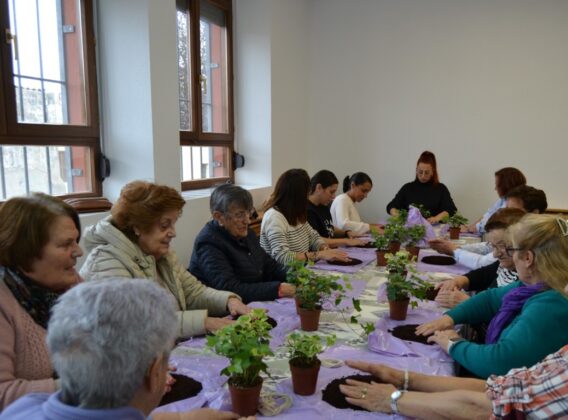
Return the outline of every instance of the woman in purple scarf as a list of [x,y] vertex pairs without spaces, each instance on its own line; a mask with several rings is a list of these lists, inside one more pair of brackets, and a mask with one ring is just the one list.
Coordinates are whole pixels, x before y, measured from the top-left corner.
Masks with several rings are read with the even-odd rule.
[[[439,319],[417,327],[417,334],[432,335],[429,340],[437,343],[443,348],[462,366],[479,377],[486,378],[492,374],[503,374],[513,368],[532,365],[554,351],[568,343],[568,329],[564,326],[568,315],[568,301],[556,291],[551,289],[551,285],[568,275],[567,267],[568,251],[566,222],[551,216],[527,215],[517,224],[509,228],[513,246],[507,247],[506,251],[513,259],[520,280],[507,286],[482,292],[452,309]],[[485,344],[472,343],[462,339],[454,329],[454,325],[474,323],[489,322]]]

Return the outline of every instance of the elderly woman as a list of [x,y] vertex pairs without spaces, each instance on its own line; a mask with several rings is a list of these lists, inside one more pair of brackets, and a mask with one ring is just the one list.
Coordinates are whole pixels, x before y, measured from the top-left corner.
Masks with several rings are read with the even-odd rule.
[[0,208],[0,411],[10,403],[22,395],[34,392],[53,392],[58,388],[45,343],[46,330],[51,309],[59,295],[80,281],[75,265],[82,252],[78,244],[80,233],[79,219],[73,208],[58,199],[40,193],[27,197],[19,197],[8,200]]
[[[427,419],[436,418],[468,419],[477,418],[565,418],[568,414],[568,400],[566,396],[566,379],[568,375],[568,347],[565,336],[554,352],[530,368],[523,364],[501,376],[492,375],[486,381],[478,379],[429,376],[418,373],[398,370],[382,365],[351,361],[346,362],[349,366],[371,374],[386,384],[367,384],[352,380],[340,388],[350,403],[369,410]],[[568,301],[560,293],[568,294],[568,224],[565,220],[548,216],[526,215],[522,222],[512,228],[514,246],[510,248],[520,275],[524,279],[534,276],[543,279],[548,286],[557,290],[543,293],[555,293],[568,306]],[[549,329],[555,333],[565,330],[565,314],[555,313],[558,318],[553,325],[547,318],[538,322],[541,329]],[[530,353],[531,349],[524,340],[511,342],[523,352]],[[526,334],[528,340],[539,340],[528,328]],[[439,337],[434,340],[446,344]],[[541,313],[545,315],[546,307]]]
[[447,187],[439,181],[436,158],[432,152],[424,151],[420,156],[416,165],[416,173],[415,180],[403,185],[391,202],[387,206],[387,213],[396,216],[402,208],[407,211],[410,205],[419,205],[429,212],[428,221],[431,223],[436,223],[441,221],[445,217],[454,214],[457,210],[449,191]]
[[233,321],[226,318],[216,318],[230,313],[234,315],[245,313],[249,311],[236,294],[206,287],[184,268],[170,249],[170,243],[176,235],[175,226],[185,202],[178,192],[173,188],[142,181],[135,181],[126,185],[122,190],[118,200],[111,209],[111,215],[85,230],[85,245],[89,254],[80,272],[83,277],[90,280],[108,277],[141,278],[151,279],[170,291],[176,299],[178,307],[179,337],[184,338],[219,329]]
[[337,259],[347,261],[349,256],[343,251],[330,249],[323,238],[307,223],[308,196],[310,189],[310,177],[304,169],[290,169],[280,176],[271,195],[263,207],[265,211],[261,225],[260,244],[265,251],[280,263],[285,264],[295,260],[316,261],[321,259],[328,260]]
[[241,296],[244,302],[273,300],[279,297],[289,297],[294,295],[296,287],[286,282],[286,270],[284,266],[273,259],[261,248],[256,234],[249,228],[250,216],[253,206],[252,196],[246,189],[230,184],[223,184],[214,190],[210,199],[210,208],[213,219],[206,224],[196,238],[190,262],[189,270],[205,284],[216,289],[231,291]]
[[[177,335],[175,308],[171,294],[148,280],[107,279],[103,281],[86,282],[63,295],[53,309],[47,336],[47,342],[53,363],[60,377],[61,390],[54,394],[40,393],[24,397],[9,407],[0,415],[0,419],[22,420],[27,419],[145,419],[159,403],[165,391],[169,355]],[[152,415],[153,420],[182,419],[237,419],[236,414],[207,409],[184,413],[156,413]]]
[[[567,267],[567,237],[560,232],[561,220],[549,216],[528,214],[518,223],[510,228],[513,246],[505,246],[505,252],[512,257],[520,280],[507,286],[487,290],[461,303],[437,320],[422,325],[417,328],[417,333],[425,335],[435,334],[428,339],[436,342],[461,365],[479,377],[485,378],[492,374],[505,374],[509,369],[532,365],[568,342],[568,330],[565,326],[565,321],[568,317],[568,301],[558,292],[550,288],[551,283],[567,276],[559,267]],[[462,339],[452,328],[458,324],[476,324],[481,322],[489,322],[485,344],[475,344]]]

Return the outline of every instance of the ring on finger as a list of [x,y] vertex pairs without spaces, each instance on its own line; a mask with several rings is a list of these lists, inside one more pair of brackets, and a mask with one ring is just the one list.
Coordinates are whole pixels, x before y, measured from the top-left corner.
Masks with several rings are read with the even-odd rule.
[[360,399],[365,399],[367,395],[368,390],[365,386],[365,388],[362,388],[361,395]]

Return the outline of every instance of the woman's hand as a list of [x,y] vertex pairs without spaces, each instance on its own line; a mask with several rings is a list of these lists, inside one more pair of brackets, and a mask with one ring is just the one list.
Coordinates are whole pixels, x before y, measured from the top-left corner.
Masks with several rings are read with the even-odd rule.
[[346,246],[356,247],[357,246],[364,246],[368,244],[369,242],[369,240],[357,239],[346,239],[344,242]]
[[446,291],[463,289],[469,286],[469,279],[464,276],[456,276],[456,277],[441,282],[436,285],[435,288],[441,291]]
[[248,306],[244,304],[241,300],[235,297],[230,297],[227,302],[227,308],[230,314],[230,315],[234,316],[248,314],[251,310]]
[[375,231],[380,234],[383,234],[384,232],[384,228],[385,226],[381,224],[369,224],[370,228],[370,232]]
[[346,262],[350,260],[349,255],[344,251],[337,249],[326,249],[317,252],[317,257],[318,259],[331,260],[337,260]]
[[455,251],[459,246],[455,243],[445,239],[433,239],[428,242],[430,247],[439,253],[448,255],[453,256]]
[[450,344],[450,338],[460,338],[459,334],[454,330],[445,330],[443,331],[436,331],[432,336],[428,337],[427,341],[435,343],[439,345],[444,351],[448,352],[449,342]]
[[204,324],[205,328],[208,332],[214,332],[225,327],[234,323],[235,321],[227,318],[223,318],[207,317]]
[[379,412],[390,413],[390,396],[396,389],[393,385],[387,384],[378,384],[372,381],[370,384],[350,379],[347,379],[346,385],[340,385],[340,390],[346,397],[346,401],[357,406],[373,412]]
[[221,411],[209,408],[202,408],[184,412],[159,412],[152,415],[153,420],[201,420],[205,419],[210,420],[236,420],[240,419],[247,420],[253,420],[257,418],[255,416],[241,417],[235,413],[225,411]]
[[350,367],[370,374],[385,383],[391,384],[397,387],[402,388],[404,384],[404,371],[392,368],[382,364],[378,364],[361,361],[347,360],[345,363]]
[[443,316],[436,320],[420,325],[416,328],[416,335],[430,335],[437,331],[453,329],[454,325],[454,321],[451,317],[447,315],[443,315]]
[[435,299],[436,303],[443,307],[452,308],[464,301],[470,298],[467,293],[457,290],[440,290]]
[[176,366],[170,364],[169,366],[168,364],[168,373],[166,377],[166,387],[164,393],[170,392],[172,388],[176,381],[174,377],[171,374],[171,372],[175,372],[177,370]]
[[282,297],[292,297],[294,296],[296,292],[296,288],[294,285],[287,283],[281,283],[280,286],[279,290],[281,298]]

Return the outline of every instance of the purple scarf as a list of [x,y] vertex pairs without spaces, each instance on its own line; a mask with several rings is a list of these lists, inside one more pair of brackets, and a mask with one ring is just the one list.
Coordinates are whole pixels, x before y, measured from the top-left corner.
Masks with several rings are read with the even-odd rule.
[[533,285],[528,286],[524,284],[508,292],[504,297],[500,308],[498,312],[491,321],[488,328],[486,338],[486,344],[493,344],[497,342],[501,333],[519,313],[526,302],[529,298],[543,290],[545,285],[542,283],[538,283]]

